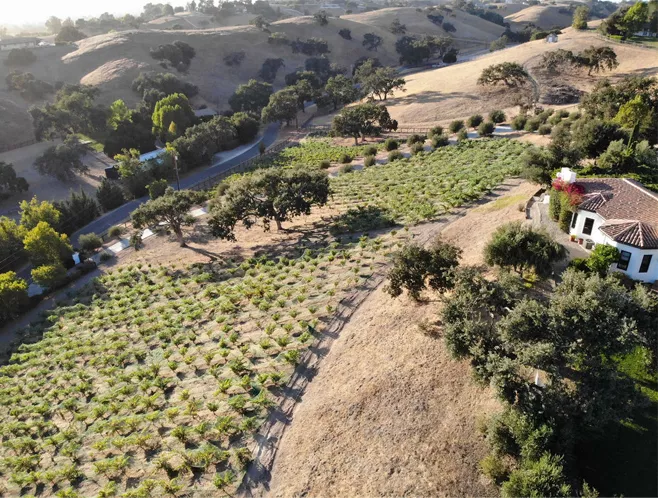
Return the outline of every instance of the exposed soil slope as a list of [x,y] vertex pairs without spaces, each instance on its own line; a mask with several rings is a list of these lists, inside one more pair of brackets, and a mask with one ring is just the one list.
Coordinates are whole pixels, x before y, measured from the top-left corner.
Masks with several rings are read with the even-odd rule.
[[[478,387],[471,378],[468,364],[451,360],[440,339],[430,339],[419,331],[417,324],[424,320],[436,320],[437,302],[420,305],[412,303],[407,297],[392,299],[380,286],[364,302],[348,322],[324,359],[294,413],[292,422],[281,439],[272,471],[269,496],[489,496],[497,494],[495,488],[483,479],[477,469],[478,461],[487,454],[486,444],[476,430],[476,421],[479,416],[496,411],[498,406],[488,389]],[[443,235],[464,248],[464,264],[482,263],[481,248],[472,246],[472,233],[477,230],[484,241],[499,224],[524,217],[516,208],[516,199],[530,197],[536,188],[526,183],[508,182],[496,200],[474,209],[444,229]],[[416,230],[425,232],[433,227],[426,225]]]
[[[592,32],[579,32],[567,27],[560,36],[557,44],[549,44],[542,40],[530,42],[492,53],[467,62],[407,76],[406,92],[386,102],[392,117],[405,125],[420,124],[424,125],[466,117],[475,113],[486,113],[497,108],[512,110],[517,103],[518,93],[502,87],[496,90],[486,90],[476,84],[483,69],[490,65],[505,62],[517,62],[527,67],[537,81],[540,95],[548,85],[556,83],[567,83],[582,91],[589,91],[601,78],[609,78],[614,81],[629,75],[658,75],[655,51],[628,45],[612,44],[598,37]],[[535,69],[542,54],[549,50],[564,49],[579,51],[591,46],[610,45],[616,52],[620,63],[618,68],[612,71],[588,76],[586,70],[550,78]],[[530,86],[526,92],[531,92]]]

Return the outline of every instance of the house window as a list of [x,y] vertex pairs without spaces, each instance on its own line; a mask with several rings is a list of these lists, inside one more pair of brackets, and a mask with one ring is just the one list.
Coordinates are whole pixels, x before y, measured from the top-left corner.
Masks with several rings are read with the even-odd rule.
[[571,228],[575,228],[577,221],[578,214],[577,212],[573,212],[571,226]]
[[647,273],[652,259],[652,255],[644,255],[642,259],[639,271],[639,273]]
[[583,234],[587,235],[591,235],[592,233],[593,226],[594,222],[594,219],[590,218],[586,218],[584,224],[583,230]]
[[631,253],[623,250],[620,253],[620,257],[618,262],[617,264],[617,268],[624,271],[628,269],[628,267],[631,257]]

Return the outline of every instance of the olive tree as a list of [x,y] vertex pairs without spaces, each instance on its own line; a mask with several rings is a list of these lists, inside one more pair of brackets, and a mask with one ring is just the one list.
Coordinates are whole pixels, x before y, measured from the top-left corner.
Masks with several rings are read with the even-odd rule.
[[334,117],[332,124],[333,131],[339,135],[353,137],[356,145],[360,137],[379,135],[384,130],[397,130],[397,121],[391,119],[386,107],[372,103],[366,103],[349,107],[342,110],[340,114]]
[[139,229],[160,224],[163,224],[171,229],[174,233],[181,247],[185,247],[185,242],[182,230],[182,227],[192,225],[195,221],[194,217],[190,215],[189,211],[194,206],[205,200],[205,194],[189,190],[176,191],[169,187],[163,195],[155,199],[150,200],[138,207],[131,215],[133,226]]
[[393,297],[397,297],[406,289],[413,300],[419,300],[421,292],[428,287],[434,290],[439,291],[450,289],[453,283],[453,269],[459,265],[459,261],[462,251],[455,246],[437,238],[428,249],[415,244],[408,244],[393,257],[393,265],[388,275],[389,283],[385,290]]
[[330,193],[329,181],[325,172],[319,171],[289,170],[274,168],[244,176],[233,181],[226,187],[221,187],[211,205],[209,224],[214,235],[227,240],[235,240],[234,228],[239,221],[248,229],[260,221],[263,225],[265,230],[269,230],[270,224],[273,220],[278,230],[282,230],[282,223],[301,215],[309,215],[313,206],[322,206],[326,204]]
[[527,268],[533,268],[539,275],[544,275],[550,272],[552,263],[564,258],[566,252],[563,246],[552,239],[550,235],[544,231],[537,231],[519,222],[512,222],[501,226],[495,231],[491,239],[484,249],[486,264],[491,265],[498,265],[502,267],[512,267],[515,271],[522,272]]

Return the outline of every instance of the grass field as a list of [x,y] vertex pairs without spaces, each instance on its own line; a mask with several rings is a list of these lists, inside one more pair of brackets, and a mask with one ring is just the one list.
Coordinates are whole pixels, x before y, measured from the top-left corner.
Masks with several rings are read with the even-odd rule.
[[402,234],[374,238],[363,237],[354,243],[326,242],[320,247],[299,248],[296,257],[261,258],[180,268],[146,265],[124,266],[97,279],[72,300],[56,308],[43,323],[26,330],[26,342],[0,370],[0,422],[3,494],[33,493],[42,496],[113,496],[115,492],[128,496],[175,495],[177,490],[212,493],[233,492],[250,457],[252,438],[305,349],[313,343],[341,298],[369,277]]

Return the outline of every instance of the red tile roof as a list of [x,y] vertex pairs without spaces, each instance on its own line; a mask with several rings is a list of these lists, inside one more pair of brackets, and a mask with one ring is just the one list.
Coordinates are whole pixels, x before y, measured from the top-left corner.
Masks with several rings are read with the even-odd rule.
[[598,213],[605,221],[599,230],[618,242],[642,248],[658,248],[658,194],[647,189],[634,180],[617,178],[602,178],[592,179],[584,178],[576,182],[584,187],[585,191],[579,209]]

